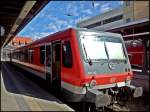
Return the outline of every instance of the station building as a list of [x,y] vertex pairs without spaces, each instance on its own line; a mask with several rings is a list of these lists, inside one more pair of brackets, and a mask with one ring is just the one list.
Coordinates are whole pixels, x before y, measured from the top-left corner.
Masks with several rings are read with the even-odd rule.
[[29,37],[16,37],[12,39],[8,45],[13,45],[11,46],[18,47],[23,46],[27,44],[32,42],[32,39]]
[[149,20],[149,1],[124,1],[123,5],[122,6],[122,7],[117,8],[98,15],[96,16],[83,21],[79,21],[77,24],[77,27],[84,28],[86,28],[98,30],[102,30],[106,31],[107,30],[112,29],[121,25],[135,21],[142,20],[144,19]]
[[2,53],[1,54],[2,60],[7,61],[9,61],[10,56],[10,52],[15,49],[17,48],[25,45],[32,42],[33,41],[32,38],[28,37],[17,37],[19,36],[15,37],[9,42],[7,46],[2,49]]

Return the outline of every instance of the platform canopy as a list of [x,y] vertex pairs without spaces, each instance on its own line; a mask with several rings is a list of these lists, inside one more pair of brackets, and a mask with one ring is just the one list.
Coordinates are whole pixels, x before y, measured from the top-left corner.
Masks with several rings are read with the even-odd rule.
[[36,1],[30,0],[32,1],[20,0],[1,0],[0,3],[0,30],[1,28],[0,37],[0,48],[4,47],[9,43],[11,39],[13,39],[15,35],[25,27],[38,13],[49,1],[45,0],[40,0]]
[[122,25],[109,29],[106,31],[112,32],[119,33],[123,35],[124,40],[140,39],[144,40],[142,39],[148,40],[149,38],[149,18],[146,18],[141,20],[130,22],[131,23],[126,23]]

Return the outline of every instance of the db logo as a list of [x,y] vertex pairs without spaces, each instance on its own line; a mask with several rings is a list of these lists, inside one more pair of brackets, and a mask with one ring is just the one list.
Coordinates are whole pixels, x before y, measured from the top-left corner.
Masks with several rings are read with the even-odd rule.
[[115,63],[110,63],[112,62],[108,63],[108,65],[111,70],[114,69],[115,69],[116,65]]

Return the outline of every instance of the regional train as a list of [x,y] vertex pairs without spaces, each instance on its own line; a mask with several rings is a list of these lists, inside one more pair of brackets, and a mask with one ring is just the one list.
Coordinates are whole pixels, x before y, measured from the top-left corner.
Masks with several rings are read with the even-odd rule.
[[86,29],[74,28],[70,28],[50,35],[35,41],[29,44],[16,49],[12,53],[12,62],[26,70],[46,80],[51,89],[58,91],[58,90],[62,91],[59,93],[64,94],[65,99],[71,102],[85,102],[94,104],[97,108],[102,107],[106,107],[114,103],[119,102],[122,98],[126,98],[126,96],[133,96],[133,98],[142,96],[143,91],[141,87],[137,87],[130,85],[133,75],[124,42],[121,35],[113,33],[92,30]]
[[[137,69],[135,68],[142,70],[142,68],[144,65],[144,45],[143,45],[141,40],[133,40],[135,41],[131,40],[127,40],[129,41],[125,41],[126,48],[129,56],[130,64],[131,62],[131,66],[133,69]],[[149,57],[148,55],[147,58]]]

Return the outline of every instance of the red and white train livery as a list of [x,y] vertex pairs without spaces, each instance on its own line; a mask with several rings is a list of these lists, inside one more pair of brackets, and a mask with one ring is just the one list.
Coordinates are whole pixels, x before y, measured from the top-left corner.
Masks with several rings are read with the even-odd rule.
[[117,100],[120,99],[130,91],[130,95],[135,96],[133,97],[138,97],[142,95],[142,87],[135,87],[130,84],[133,75],[129,61],[126,49],[125,48],[124,42],[121,35],[119,34],[104,32],[90,30],[84,29],[79,29],[69,28],[69,29],[55,33],[44,38],[35,41],[27,45],[14,50],[12,54],[12,62],[42,78],[44,78],[49,84],[52,89],[61,90],[62,92],[69,101],[76,102],[86,101],[87,102],[93,103],[98,107],[108,106]]

